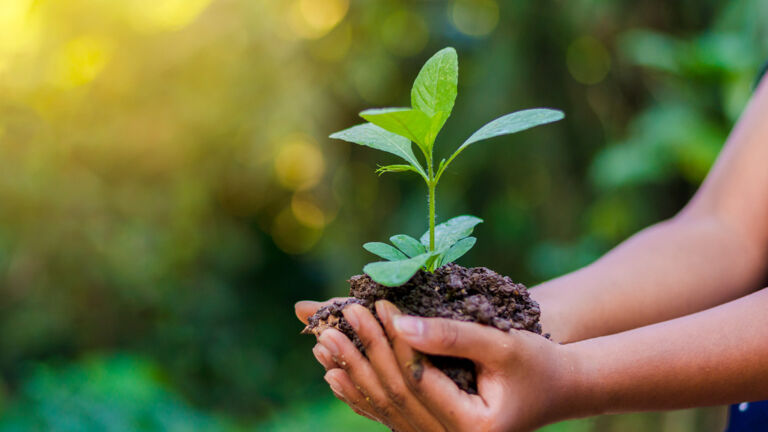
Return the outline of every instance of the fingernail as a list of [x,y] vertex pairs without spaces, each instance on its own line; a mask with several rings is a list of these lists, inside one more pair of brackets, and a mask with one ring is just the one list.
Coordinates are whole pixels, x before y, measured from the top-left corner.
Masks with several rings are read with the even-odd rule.
[[316,359],[322,364],[330,362],[330,354],[326,348],[320,344],[316,344],[312,351]]
[[343,396],[343,394],[341,390],[341,387],[337,381],[331,377],[325,376],[324,378],[327,383],[328,383],[332,390],[333,391],[338,394]]
[[420,319],[407,316],[408,315],[399,315],[393,317],[393,324],[397,332],[405,335],[415,337],[419,337],[423,334],[424,330],[424,323]]
[[358,330],[360,321],[359,312],[356,307],[347,307],[342,310],[342,312],[345,318],[352,328],[356,331]]
[[326,349],[329,351],[332,357],[338,357],[340,354],[340,350],[338,346],[331,336],[330,336],[325,332],[323,332],[318,339],[319,343]]
[[387,304],[384,300],[380,300],[375,303],[375,308],[379,318],[383,323],[387,323],[391,318],[391,313],[390,309]]

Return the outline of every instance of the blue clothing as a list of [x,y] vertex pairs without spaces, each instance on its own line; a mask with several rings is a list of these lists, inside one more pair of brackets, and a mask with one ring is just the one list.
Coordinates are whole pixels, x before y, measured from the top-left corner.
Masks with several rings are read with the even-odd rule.
[[732,405],[729,410],[729,424],[725,432],[751,432],[768,431],[768,401],[763,401],[759,402],[747,402],[736,405]]
[[[736,405],[732,405],[729,410],[729,423],[725,432],[753,432],[768,431],[768,401],[762,401],[758,402],[746,402]],[[755,85],[758,84],[768,71],[768,63],[766,63],[759,75]]]

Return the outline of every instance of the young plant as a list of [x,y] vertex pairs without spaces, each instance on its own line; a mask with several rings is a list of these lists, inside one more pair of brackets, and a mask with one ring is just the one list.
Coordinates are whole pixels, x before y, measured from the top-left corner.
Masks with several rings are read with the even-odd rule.
[[[452,111],[457,94],[458,62],[455,48],[448,47],[439,51],[425,63],[415,80],[411,92],[411,107],[369,109],[361,112],[360,116],[369,122],[334,133],[330,137],[370,147],[397,155],[408,163],[380,166],[376,172],[380,173],[413,171],[425,181],[428,192],[428,229],[418,240],[402,233],[389,238],[395,247],[381,242],[366,243],[362,247],[388,261],[370,263],[362,269],[375,281],[386,286],[404,285],[421,267],[430,272],[461,257],[474,246],[476,239],[469,236],[481,219],[468,215],[458,216],[436,226],[435,207],[436,187],[445,170],[464,149],[476,142],[498,136],[516,133],[537,126],[557,121],[565,117],[562,111],[542,108],[523,110],[502,116],[486,124],[471,135],[447,158],[434,165],[434,141]],[[416,144],[424,159],[424,166],[414,154],[411,143]]]

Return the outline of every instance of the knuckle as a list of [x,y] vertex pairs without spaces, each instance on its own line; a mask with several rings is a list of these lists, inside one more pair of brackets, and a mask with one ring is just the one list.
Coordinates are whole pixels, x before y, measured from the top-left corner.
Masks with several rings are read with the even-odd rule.
[[459,336],[458,332],[454,326],[452,326],[445,322],[440,322],[437,333],[437,338],[441,346],[448,348],[454,348],[457,344]]
[[387,403],[379,400],[374,400],[370,400],[370,405],[379,416],[385,419],[392,419],[394,412],[393,407]]
[[369,353],[371,349],[374,345],[375,341],[368,337],[357,335],[360,340],[363,349],[365,353]]
[[386,393],[389,400],[392,405],[399,409],[404,407],[406,403],[406,391],[404,386],[387,385],[385,388]]

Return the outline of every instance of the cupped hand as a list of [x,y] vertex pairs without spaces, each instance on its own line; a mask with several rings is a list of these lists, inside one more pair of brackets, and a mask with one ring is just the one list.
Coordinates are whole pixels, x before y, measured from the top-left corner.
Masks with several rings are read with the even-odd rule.
[[[324,378],[337,398],[349,405],[357,414],[388,425],[388,421],[375,415],[375,410],[366,396],[355,386],[346,372],[337,362],[338,356],[333,355],[324,345],[317,343],[312,350],[313,354],[317,360],[326,370]],[[310,316],[314,315],[320,308],[334,302],[343,302],[348,298],[336,297],[323,302],[311,301],[300,301],[295,304],[295,313],[298,319],[306,325]],[[333,330],[350,345],[352,350],[356,351],[358,356],[362,357],[359,352],[345,336],[337,331]],[[341,388],[345,389],[342,394]]]
[[[370,413],[372,417],[396,430],[415,431],[527,431],[554,421],[571,417],[580,413],[579,388],[580,365],[568,349],[529,332],[517,331],[506,333],[488,326],[443,319],[410,317],[401,314],[391,303],[381,301],[376,304],[377,313],[383,324],[389,340],[371,313],[360,305],[349,305],[343,311],[346,319],[355,330],[364,345],[368,359],[361,355],[344,335],[335,330],[326,330],[319,338],[320,345],[341,370],[327,378],[335,393],[356,410]],[[479,394],[470,395],[460,389],[444,374],[417,355],[416,351],[430,354],[469,358],[476,364]],[[416,374],[416,368],[423,368],[420,374]]]

